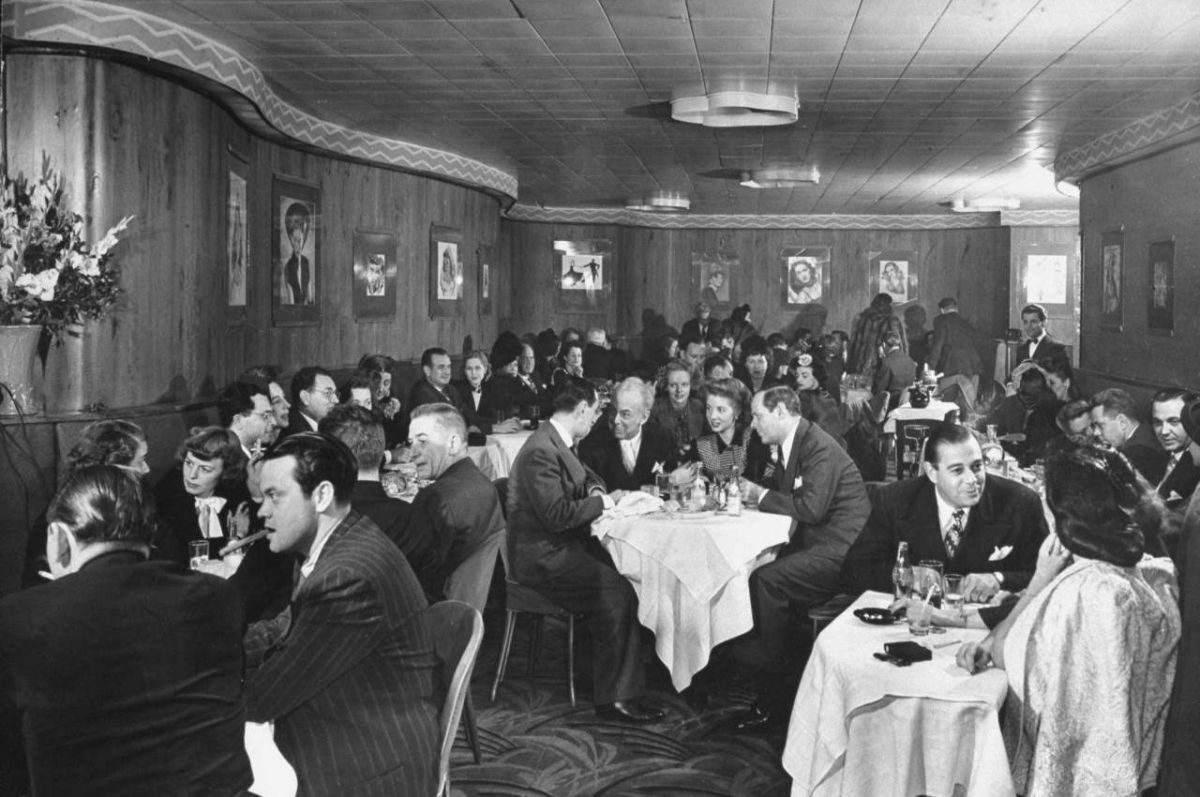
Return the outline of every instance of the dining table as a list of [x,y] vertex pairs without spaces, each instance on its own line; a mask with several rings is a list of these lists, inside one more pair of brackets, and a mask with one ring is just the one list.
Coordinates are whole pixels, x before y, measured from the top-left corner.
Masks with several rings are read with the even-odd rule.
[[753,628],[749,578],[755,568],[774,559],[778,550],[788,539],[791,517],[746,509],[739,515],[710,511],[690,513],[661,511],[631,516],[606,515],[593,524],[593,533],[610,554],[618,571],[628,578],[638,596],[638,620],[655,634],[656,653],[669,671],[676,691],[686,690],[695,674],[707,666],[712,648]]
[[[783,766],[793,779],[792,796],[909,797],[913,795],[991,797],[1012,797],[1014,789],[998,715],[1007,693],[1007,678],[1002,670],[989,669],[973,676],[956,664],[955,655],[963,642],[981,640],[988,631],[958,628],[921,637],[913,636],[904,622],[872,626],[854,614],[862,608],[886,608],[892,601],[890,594],[867,591],[823,630],[816,639],[796,695],[783,754]],[[931,650],[932,659],[902,667],[876,658],[887,643],[916,640]]]
[[468,453],[486,477],[493,481],[508,476],[517,455],[525,443],[534,432],[528,429],[522,429],[518,431],[505,433],[494,433],[487,436],[485,446],[469,446]]

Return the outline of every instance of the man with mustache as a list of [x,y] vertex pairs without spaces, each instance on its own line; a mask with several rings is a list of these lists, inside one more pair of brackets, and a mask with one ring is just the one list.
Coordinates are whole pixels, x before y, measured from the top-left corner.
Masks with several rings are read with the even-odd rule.
[[841,576],[847,592],[892,591],[891,573],[899,542],[908,542],[910,561],[937,560],[944,564],[945,572],[965,574],[963,589],[967,602],[989,601],[1000,590],[1015,592],[1025,588],[1035,569],[1039,548],[1048,531],[1040,499],[1034,491],[1011,480],[985,473],[980,445],[968,428],[952,424],[941,424],[932,431],[925,444],[923,475],[889,484],[877,492],[868,522],[847,555]]

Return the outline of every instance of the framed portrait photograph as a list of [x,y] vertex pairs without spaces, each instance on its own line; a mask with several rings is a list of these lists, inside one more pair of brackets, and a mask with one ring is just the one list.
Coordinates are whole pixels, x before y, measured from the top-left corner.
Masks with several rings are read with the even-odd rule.
[[612,290],[611,279],[614,266],[614,256],[611,239],[588,239],[575,241],[555,241],[552,263],[554,278],[558,286],[559,306],[561,310],[577,312],[604,312],[606,301]]
[[478,291],[479,311],[480,315],[489,315],[492,311],[492,297],[495,274],[494,255],[494,246],[485,244],[479,246],[477,250],[478,264]]
[[886,293],[892,298],[893,304],[901,304],[914,301],[918,298],[918,271],[916,253],[912,251],[882,251],[869,253],[869,281],[871,294]]
[[462,235],[459,229],[433,224],[430,233],[429,308],[431,317],[463,315],[463,265],[462,261],[463,247]]
[[247,233],[247,195],[248,163],[238,153],[230,148],[229,167],[227,173],[227,182],[225,218],[226,230],[225,238],[227,311],[226,316],[229,323],[235,325],[245,323],[250,281],[249,268],[249,237]]
[[831,248],[827,246],[797,246],[782,247],[780,253],[781,274],[782,278],[781,301],[784,308],[797,308],[804,305],[820,304],[829,294]]
[[733,276],[740,264],[740,257],[733,252],[720,251],[716,252],[691,252],[693,271],[697,278],[699,286],[698,301],[707,302],[714,311],[725,311],[731,306]]
[[1124,237],[1123,229],[1104,233],[1101,237],[1100,278],[1100,329],[1123,331],[1123,326],[1125,265],[1123,255]]
[[369,230],[356,230],[354,234],[352,270],[354,316],[356,320],[390,320],[395,316],[397,304],[398,265],[397,260],[397,245],[395,236],[385,232]]
[[291,178],[275,176],[272,187],[273,232],[272,237],[272,314],[275,325],[283,326],[317,324],[319,320],[318,300],[320,285],[319,252],[320,192],[316,185]]
[[1148,313],[1148,331],[1154,334],[1173,335],[1174,329],[1175,286],[1174,281],[1175,270],[1174,257],[1175,243],[1173,239],[1150,244],[1148,268],[1149,286]]

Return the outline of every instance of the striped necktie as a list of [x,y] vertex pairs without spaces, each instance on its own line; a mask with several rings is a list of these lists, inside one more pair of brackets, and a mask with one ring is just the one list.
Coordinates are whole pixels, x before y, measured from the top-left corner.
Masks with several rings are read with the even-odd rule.
[[963,525],[964,509],[958,508],[953,511],[951,523],[945,537],[945,545],[949,559],[953,559],[959,547],[964,529]]

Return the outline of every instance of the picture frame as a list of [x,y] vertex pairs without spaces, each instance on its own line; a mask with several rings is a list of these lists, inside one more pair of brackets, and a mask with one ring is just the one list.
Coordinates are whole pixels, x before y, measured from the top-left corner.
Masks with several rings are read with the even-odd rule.
[[387,232],[372,230],[358,229],[354,231],[351,271],[354,316],[356,321],[386,321],[395,317],[397,305],[398,277],[397,246],[396,236]]
[[1148,278],[1147,321],[1148,330],[1151,334],[1173,336],[1175,327],[1174,307],[1175,303],[1175,240],[1173,236],[1168,240],[1150,243],[1147,273]]
[[496,272],[494,260],[494,247],[489,244],[481,244],[477,249],[478,268],[477,273],[477,292],[480,315],[489,315],[492,311],[492,301]]
[[1123,228],[1103,233],[1101,237],[1099,269],[1100,290],[1099,305],[1099,325],[1101,329],[1123,332],[1126,265],[1124,254],[1124,232]]
[[227,173],[225,211],[223,215],[225,223],[225,260],[226,320],[230,326],[244,325],[247,321],[247,310],[249,303],[251,278],[248,217],[248,163],[245,157],[230,146]]
[[320,263],[320,190],[317,184],[275,174],[272,184],[272,319],[276,326],[318,325],[322,278]]
[[559,309],[563,311],[582,313],[604,313],[612,288],[612,277],[615,272],[615,256],[611,239],[586,239],[571,241],[563,240],[553,241],[554,253],[552,260],[553,278],[558,287]]
[[887,293],[891,296],[894,306],[915,301],[919,298],[918,288],[919,284],[919,269],[916,251],[908,250],[886,250],[868,252],[869,289],[871,294]]
[[721,250],[714,252],[691,252],[693,272],[696,276],[698,301],[707,302],[712,309],[723,314],[728,310],[732,303],[734,274],[740,266],[740,258],[736,253]]
[[831,268],[831,247],[818,245],[790,245],[780,249],[781,305],[786,309],[798,309],[805,306],[821,304],[830,295]]
[[463,236],[458,228],[432,224],[430,228],[429,273],[429,317],[455,317],[463,315],[464,280],[463,275]]

